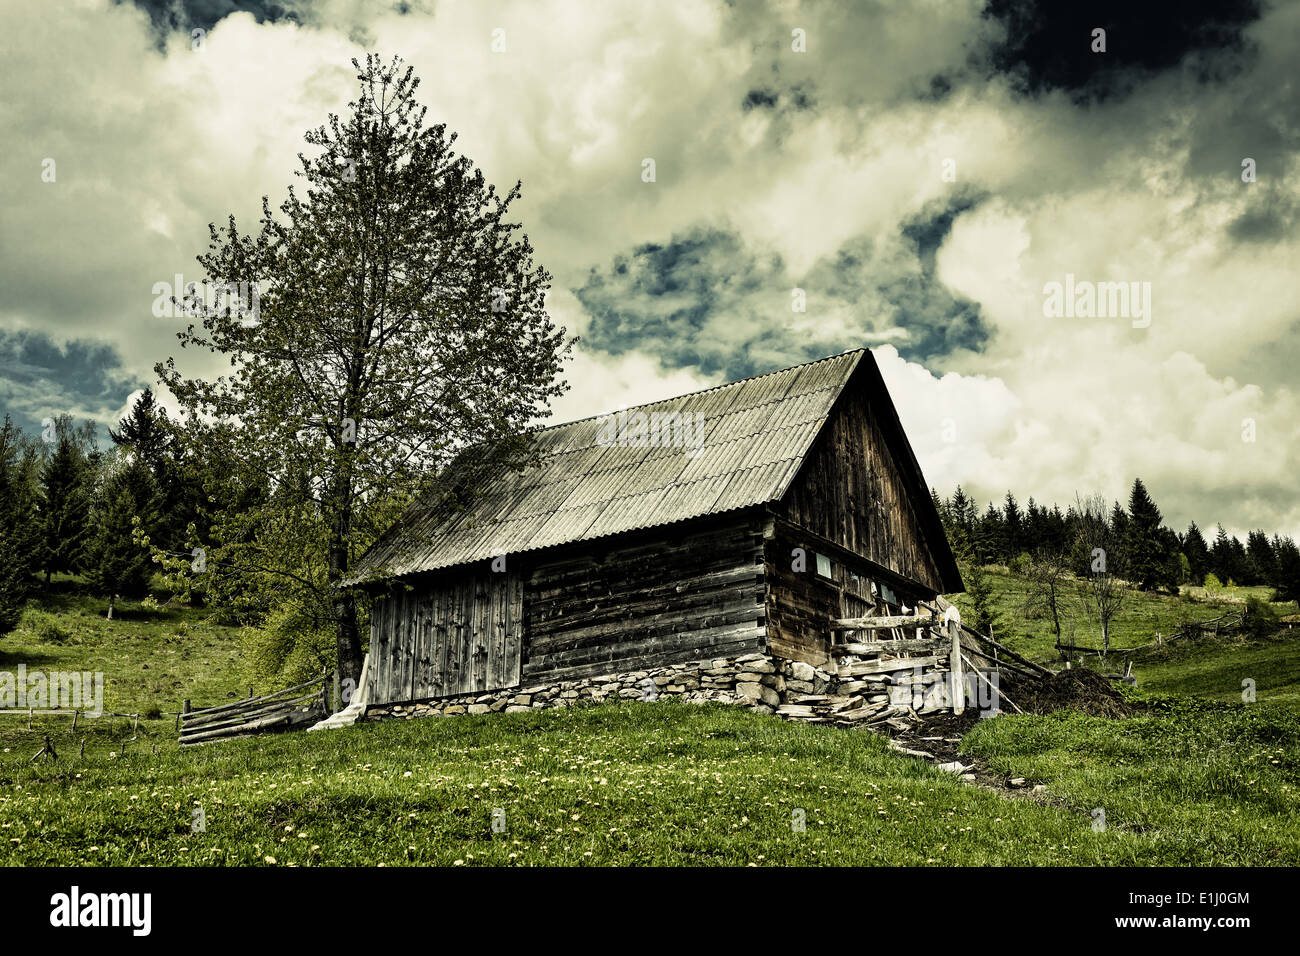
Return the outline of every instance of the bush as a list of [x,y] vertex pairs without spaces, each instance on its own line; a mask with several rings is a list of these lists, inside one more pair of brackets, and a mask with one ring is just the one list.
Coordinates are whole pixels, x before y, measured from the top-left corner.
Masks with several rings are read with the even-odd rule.
[[335,639],[333,629],[315,622],[306,614],[290,606],[284,606],[271,612],[261,626],[244,628],[241,633],[242,648],[252,678],[276,686],[287,686],[319,676],[323,670],[334,667],[335,653]]
[[1243,634],[1253,640],[1260,640],[1270,637],[1276,630],[1278,626],[1276,614],[1268,604],[1252,596],[1247,598],[1242,625]]
[[30,642],[59,645],[71,641],[73,635],[63,624],[57,615],[37,610],[28,610],[23,615],[18,630],[26,635]]

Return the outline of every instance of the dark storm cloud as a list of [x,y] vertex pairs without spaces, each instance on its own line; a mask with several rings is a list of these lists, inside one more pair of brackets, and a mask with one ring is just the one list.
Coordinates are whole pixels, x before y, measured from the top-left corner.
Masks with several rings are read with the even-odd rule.
[[[884,242],[858,236],[815,264],[804,276],[792,276],[779,256],[755,253],[735,232],[702,227],[663,243],[646,244],[615,257],[607,268],[592,269],[585,284],[574,292],[591,317],[582,337],[585,348],[616,355],[640,351],[655,355],[666,368],[692,368],[704,374],[738,378],[853,347],[889,342],[907,359],[924,360],[962,350],[980,351],[993,333],[978,304],[953,293],[936,277],[935,258],[956,217],[978,203],[973,194],[928,206]],[[795,288],[806,296],[807,312],[796,312],[790,307]]]
[[746,112],[756,109],[776,110],[780,108],[787,108],[799,111],[811,109],[814,105],[814,100],[809,89],[799,83],[783,91],[769,88],[757,88],[749,90],[742,102],[742,110]]
[[282,20],[297,20],[296,14],[281,4],[267,0],[128,0],[148,14],[155,30],[162,33],[178,30],[187,31],[195,27],[209,30],[218,22],[229,14],[241,11],[251,13],[258,22],[274,22]]
[[1254,199],[1242,214],[1228,226],[1228,235],[1236,240],[1255,243],[1270,243],[1282,240],[1293,233],[1300,221],[1300,209],[1294,197],[1279,189],[1259,188]]
[[47,336],[37,333],[0,331],[0,405],[16,424],[28,431],[39,431],[42,420],[66,413],[80,419],[88,416],[106,424],[125,403],[132,391],[150,383],[146,380],[137,381],[124,371],[121,357],[113,347],[75,339],[62,347]]
[[755,296],[780,285],[783,267],[779,257],[761,258],[745,248],[737,234],[714,229],[700,228],[663,244],[647,243],[616,257],[607,270],[592,269],[588,281],[575,293],[592,317],[583,337],[586,346],[614,355],[643,349],[656,355],[668,367],[692,367],[708,374],[723,372],[740,378],[753,373],[748,354],[735,354],[728,343],[718,339],[718,324],[725,316],[731,326],[744,323],[761,335],[764,324],[753,311]]
[[[991,48],[994,68],[1009,74],[1020,91],[1031,94],[1062,89],[1078,102],[1095,102],[1128,95],[1145,78],[1188,61],[1198,79],[1208,82],[1221,80],[1234,73],[1253,52],[1242,31],[1260,17],[1264,4],[1257,0],[1103,0],[1084,4],[1054,0],[988,0],[983,15],[1003,26],[1003,38]],[[1094,28],[1106,30],[1106,53],[1094,53],[1091,48]]]

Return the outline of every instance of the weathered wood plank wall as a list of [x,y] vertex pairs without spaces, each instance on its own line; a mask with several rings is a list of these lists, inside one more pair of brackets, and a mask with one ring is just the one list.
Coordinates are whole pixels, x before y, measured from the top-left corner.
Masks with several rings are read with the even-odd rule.
[[[831,635],[829,624],[832,619],[897,613],[904,603],[913,610],[922,590],[888,577],[871,563],[843,550],[826,548],[815,536],[775,521],[769,529],[764,551],[767,610],[767,643],[770,654],[820,665],[831,657]],[[829,557],[830,577],[819,575],[815,556],[818,552]],[[804,550],[805,570],[797,571],[794,567],[794,549]],[[891,604],[885,600],[882,584],[889,588],[895,602]]]
[[431,579],[377,600],[371,615],[371,701],[377,704],[470,693],[513,686],[519,684],[523,622],[522,583],[516,571],[497,573],[481,567]]
[[862,391],[845,393],[836,412],[827,424],[776,511],[790,521],[937,592],[943,589],[940,577],[926,546],[921,526],[911,502],[902,473],[887,444],[879,422]]
[[611,545],[597,542],[577,554],[541,565],[529,573],[524,592],[525,644],[524,681],[588,676],[687,660],[734,655],[764,648],[764,606],[761,522],[755,516],[709,527],[667,526],[657,538]]

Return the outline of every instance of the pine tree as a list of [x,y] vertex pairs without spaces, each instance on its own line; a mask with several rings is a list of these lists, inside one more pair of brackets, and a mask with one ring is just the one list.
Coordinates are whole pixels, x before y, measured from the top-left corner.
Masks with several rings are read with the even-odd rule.
[[972,603],[974,619],[971,626],[980,633],[992,635],[995,629],[1000,632],[1001,628],[1000,616],[994,606],[992,584],[979,561],[971,561],[963,573],[966,588],[966,592]]
[[1215,539],[1210,549],[1210,571],[1220,582],[1227,583],[1232,576],[1233,566],[1233,558],[1231,545],[1226,531],[1220,523],[1217,527]]
[[976,526],[973,537],[973,556],[977,562],[996,562],[1005,552],[1005,539],[1002,515],[991,502]]
[[1003,557],[1008,563],[1016,558],[1025,548],[1023,516],[1021,511],[1013,494],[1009,491],[1005,495],[1002,520],[1003,530]]
[[1277,571],[1277,557],[1267,536],[1261,529],[1249,532],[1246,545],[1248,570],[1248,584],[1273,584]]
[[7,633],[17,626],[23,607],[30,592],[40,538],[36,488],[37,454],[35,448],[6,416],[0,431],[0,635]]
[[1187,531],[1182,540],[1182,549],[1188,560],[1191,583],[1198,585],[1202,584],[1205,575],[1209,570],[1210,563],[1209,550],[1203,535],[1197,525],[1193,522],[1189,526]]
[[78,436],[69,416],[62,416],[56,423],[56,443],[53,452],[47,457],[41,472],[42,505],[41,512],[41,528],[44,543],[42,561],[47,583],[52,573],[66,573],[80,570],[86,549],[93,487],[93,463],[90,456],[86,432]]
[[135,542],[133,533],[137,519],[143,527],[150,527],[156,519],[157,487],[151,472],[143,462],[133,458],[117,466],[104,481],[94,513],[95,531],[87,561],[91,583],[110,600],[110,616],[115,595],[140,596],[146,591],[152,571],[150,553]]
[[170,443],[170,435],[167,427],[165,411],[158,407],[151,389],[146,387],[133,405],[128,417],[121,420],[118,431],[109,428],[109,435],[115,445],[128,449],[152,471],[156,480],[159,476],[159,472]]
[[1127,553],[1128,571],[1133,582],[1142,590],[1152,590],[1166,584],[1169,578],[1169,551],[1161,533],[1161,513],[1140,479],[1135,479],[1130,495],[1128,515],[1122,535]]
[[1273,583],[1276,592],[1273,599],[1281,601],[1300,600],[1300,550],[1292,538],[1274,537],[1274,549],[1277,559],[1276,579]]

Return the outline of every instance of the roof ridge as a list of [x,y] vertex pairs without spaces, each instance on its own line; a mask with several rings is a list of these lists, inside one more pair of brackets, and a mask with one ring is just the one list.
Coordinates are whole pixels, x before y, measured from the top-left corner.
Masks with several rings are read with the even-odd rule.
[[710,387],[635,405],[623,406],[603,412],[570,421],[545,426],[532,430],[529,434],[534,434],[598,419],[622,411],[630,411],[678,399],[683,399],[738,385],[761,378],[779,374],[812,365],[833,360],[854,353],[870,352],[867,347],[856,347],[842,352],[764,373],[750,376]]

